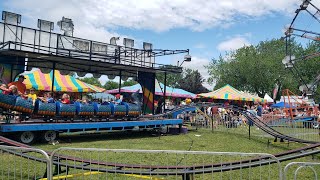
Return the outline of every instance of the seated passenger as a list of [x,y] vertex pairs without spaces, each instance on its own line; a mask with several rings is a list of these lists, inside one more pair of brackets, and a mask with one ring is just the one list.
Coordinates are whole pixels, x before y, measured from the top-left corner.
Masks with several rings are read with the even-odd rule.
[[83,105],[84,104],[89,104],[89,100],[87,96],[83,96],[81,101]]
[[61,103],[64,104],[70,104],[71,103],[70,100],[70,96],[68,94],[64,93],[62,96]]
[[116,97],[115,104],[120,104],[122,102],[120,94],[118,94],[114,97]]
[[31,87],[30,92],[27,96],[28,96],[28,99],[30,99],[34,101],[37,99],[37,93],[36,95],[35,90],[36,89],[32,88]]
[[29,94],[27,96],[29,100],[32,100],[33,104],[34,106],[35,104],[35,102],[37,98],[37,96],[35,92],[35,89],[33,88],[31,88]]
[[13,95],[18,96],[20,95],[16,86],[15,85],[11,85],[9,88],[5,88],[5,85],[1,85],[0,89],[1,89],[3,94],[8,95]]
[[5,94],[7,94],[11,91],[7,88],[9,87],[5,84],[1,84],[0,89],[1,92],[0,93]]
[[54,99],[52,97],[52,93],[50,92],[46,92],[45,94],[44,92],[44,97],[39,97],[40,100],[45,103],[54,103]]
[[54,103],[54,100],[52,96],[52,92],[48,92],[46,93],[47,95],[47,103]]

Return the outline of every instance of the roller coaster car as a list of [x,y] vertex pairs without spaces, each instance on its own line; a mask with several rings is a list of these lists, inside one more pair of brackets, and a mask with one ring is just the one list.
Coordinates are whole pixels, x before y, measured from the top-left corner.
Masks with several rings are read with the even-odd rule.
[[95,108],[94,104],[83,104],[79,102],[77,102],[75,103],[76,109],[76,114],[80,116],[94,116],[95,114]]
[[7,95],[3,95],[5,94],[0,93],[0,107],[4,109],[12,109],[15,105],[17,96]]
[[45,103],[39,100],[36,100],[35,105],[34,113],[38,115],[49,116],[55,116],[56,114],[57,108],[57,104],[55,103]]
[[92,117],[96,116],[106,118],[112,117],[125,119],[134,118],[138,117],[140,115],[141,109],[138,105],[129,103],[121,102],[120,104],[106,103],[100,104],[96,103],[88,104],[84,104],[77,102],[73,104],[63,104],[59,102],[53,103],[44,103],[40,100],[36,100],[34,106],[32,100],[22,99],[24,98],[8,95],[0,94],[0,108],[13,110],[27,114],[31,114],[38,115],[45,117],[50,117],[50,119],[55,116],[59,116],[65,118],[72,118],[77,116],[82,117]]
[[101,104],[95,103],[94,104],[93,103],[96,115],[102,117],[100,116],[105,117],[111,117],[114,113],[114,105],[111,103],[105,103]]
[[127,109],[127,116],[132,117],[138,117],[140,115],[141,111],[141,107],[138,105],[129,103],[125,103],[127,107],[128,111]]
[[122,102],[119,104],[110,104],[114,106],[114,114],[112,114],[116,117],[123,117],[127,116],[128,105],[126,103]]
[[34,107],[32,100],[27,100],[21,97],[17,96],[0,94],[0,107],[4,109],[9,109],[17,111],[23,113],[27,113],[29,114],[33,113]]
[[14,105],[13,110],[24,113],[28,113],[29,114],[33,113],[34,109],[33,101],[29,99],[25,99],[21,97],[17,97],[16,100],[15,107]]
[[65,104],[58,102],[56,102],[57,109],[56,114],[61,116],[64,117],[73,117],[75,116],[77,111],[75,110],[77,109],[76,104]]

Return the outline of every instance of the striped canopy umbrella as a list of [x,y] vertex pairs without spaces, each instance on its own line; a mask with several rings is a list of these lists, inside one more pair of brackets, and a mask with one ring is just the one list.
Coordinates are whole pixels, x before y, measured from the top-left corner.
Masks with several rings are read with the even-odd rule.
[[[72,76],[66,75],[61,75],[59,71],[55,69],[54,80],[54,87],[53,91],[72,92],[103,92],[106,90],[105,89],[83,82],[77,79]],[[26,84],[27,89],[33,88],[37,90],[51,91],[52,87],[52,83],[53,71],[52,71],[48,74],[46,74],[42,73],[39,69],[37,70],[32,72],[24,75],[26,79],[24,80],[24,84]]]

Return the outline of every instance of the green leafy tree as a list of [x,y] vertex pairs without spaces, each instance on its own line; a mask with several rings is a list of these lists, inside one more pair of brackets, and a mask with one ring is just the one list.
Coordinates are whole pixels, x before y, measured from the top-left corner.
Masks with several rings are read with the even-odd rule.
[[78,79],[86,83],[100,87],[103,87],[100,82],[98,78],[90,77],[86,77],[84,78],[80,78]]
[[131,79],[128,80],[123,82],[122,85],[123,86],[131,86],[139,83]]
[[105,85],[102,87],[105,88],[107,90],[109,90],[119,88],[119,83],[112,81],[107,81]]
[[[257,93],[261,98],[266,93],[272,94],[271,93],[276,83],[284,89],[285,88],[296,90],[299,83],[293,76],[291,72],[285,68],[281,61],[286,56],[285,42],[278,39],[271,39],[273,40],[263,41],[255,46],[247,46],[230,52],[224,57],[221,56],[217,59],[213,59],[211,63],[206,67],[210,75],[209,82],[215,82],[216,84],[215,88],[219,88],[228,83],[238,89]],[[303,53],[303,48],[293,40],[292,42],[292,54],[299,56]]]
[[179,86],[177,87],[185,90],[196,94],[201,93],[208,92],[208,89],[207,89],[201,84],[205,82],[204,78],[202,77],[198,70],[196,70],[186,69],[183,74],[183,78],[178,81]]
[[[180,87],[179,86],[178,82],[182,79],[182,74],[180,73],[167,73],[166,81],[166,85],[174,88]],[[165,78],[165,73],[157,73],[156,75],[156,79],[160,82],[164,84]],[[175,66],[169,65],[165,65],[161,68],[171,68]]]

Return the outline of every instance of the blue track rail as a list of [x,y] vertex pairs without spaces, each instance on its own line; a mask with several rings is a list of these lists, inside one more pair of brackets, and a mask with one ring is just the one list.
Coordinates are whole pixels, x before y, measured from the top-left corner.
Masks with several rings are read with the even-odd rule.
[[70,132],[81,131],[94,130],[98,131],[103,130],[123,130],[132,128],[137,126],[141,128],[156,128],[161,126],[174,125],[182,125],[183,121],[180,119],[166,119],[162,120],[152,120],[130,121],[108,122],[96,122],[62,123],[43,123],[21,124],[0,124],[0,133],[20,132],[25,131],[46,131],[50,130],[57,131]]

